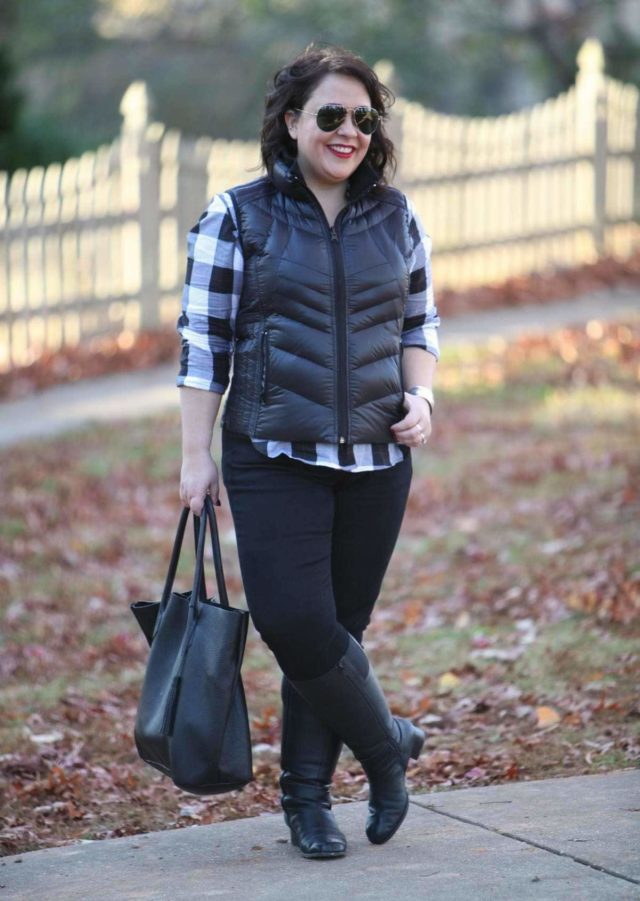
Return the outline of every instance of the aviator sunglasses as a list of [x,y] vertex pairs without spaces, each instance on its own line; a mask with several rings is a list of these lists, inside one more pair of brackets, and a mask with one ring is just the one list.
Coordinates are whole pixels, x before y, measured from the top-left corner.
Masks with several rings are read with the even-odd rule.
[[317,127],[324,132],[333,132],[345,121],[347,114],[351,113],[353,123],[361,133],[368,136],[374,133],[379,123],[380,116],[376,109],[366,106],[360,106],[353,108],[347,108],[340,104],[325,104],[315,113],[301,109],[296,109],[297,112],[315,116]]

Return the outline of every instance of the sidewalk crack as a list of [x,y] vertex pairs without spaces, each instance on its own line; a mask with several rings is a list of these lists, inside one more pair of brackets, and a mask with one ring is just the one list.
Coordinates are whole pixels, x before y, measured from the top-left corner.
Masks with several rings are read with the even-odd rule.
[[529,838],[478,822],[460,815],[451,813],[440,809],[436,806],[411,800],[412,804],[440,815],[465,823],[528,845],[563,858],[569,859],[581,865],[631,883],[635,885],[640,885],[640,880],[595,863],[567,852],[562,851],[535,841]]

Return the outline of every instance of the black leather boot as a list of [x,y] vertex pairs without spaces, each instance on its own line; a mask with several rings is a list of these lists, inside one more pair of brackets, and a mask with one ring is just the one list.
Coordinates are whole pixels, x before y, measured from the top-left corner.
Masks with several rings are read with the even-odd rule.
[[330,785],[342,746],[340,738],[314,714],[305,700],[296,692],[287,678],[283,677],[281,690],[283,705],[281,759],[282,771],[280,782],[282,792],[281,803],[284,811],[285,821],[291,832],[291,841],[306,858],[325,858],[342,857],[346,852],[346,838],[338,827],[331,809]]
[[366,827],[367,838],[374,844],[382,844],[391,838],[404,820],[408,809],[409,799],[405,784],[405,775],[409,758],[417,759],[425,739],[424,733],[408,720],[392,716],[378,682],[360,645],[351,636],[348,649],[336,666],[325,674],[315,679],[291,683],[323,721],[340,736],[363,766],[370,784],[369,811]]

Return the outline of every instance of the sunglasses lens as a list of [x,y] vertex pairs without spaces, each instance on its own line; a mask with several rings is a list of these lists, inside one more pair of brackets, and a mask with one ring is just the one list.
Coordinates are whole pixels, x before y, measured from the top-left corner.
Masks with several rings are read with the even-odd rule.
[[348,111],[343,106],[335,104],[328,104],[319,108],[316,118],[317,125],[322,131],[329,132],[336,130],[345,119]]
[[[328,132],[336,130],[345,121],[348,111],[344,106],[337,104],[328,104],[320,107],[316,115],[317,126],[323,131]],[[364,106],[353,109],[353,119],[358,129],[365,135],[371,135],[377,128],[379,121],[379,115],[376,109]]]
[[356,125],[363,134],[368,135],[373,134],[377,127],[379,122],[379,115],[376,109],[365,107],[359,107],[354,110],[354,120]]

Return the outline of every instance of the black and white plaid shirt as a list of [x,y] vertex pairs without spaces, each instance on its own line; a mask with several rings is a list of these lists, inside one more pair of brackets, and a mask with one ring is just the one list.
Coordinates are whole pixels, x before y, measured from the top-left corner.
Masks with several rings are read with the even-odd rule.
[[[178,329],[182,339],[183,353],[177,385],[224,393],[229,383],[230,364],[234,341],[234,325],[243,286],[243,259],[234,207],[229,193],[216,195],[188,236],[187,269]],[[437,330],[440,322],[434,302],[430,258],[431,244],[411,203],[407,200],[413,248],[409,291],[402,334],[402,346],[420,346],[439,358]],[[255,448],[273,458],[281,453],[308,463],[357,472],[386,468],[400,462],[407,452],[407,448],[396,443],[339,445],[325,443],[269,441],[253,438]]]

